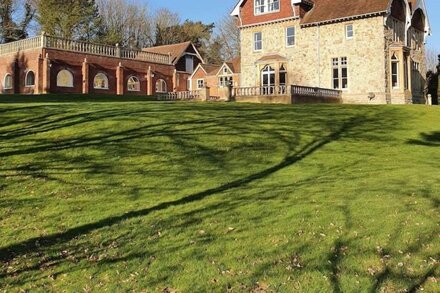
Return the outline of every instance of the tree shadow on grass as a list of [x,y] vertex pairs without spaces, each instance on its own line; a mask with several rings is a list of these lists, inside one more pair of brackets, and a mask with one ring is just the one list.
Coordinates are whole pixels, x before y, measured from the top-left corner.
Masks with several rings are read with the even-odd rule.
[[421,133],[420,136],[421,138],[418,140],[413,139],[408,141],[407,143],[409,144],[422,146],[435,147],[440,147],[440,132],[433,132],[431,133]]
[[7,262],[18,256],[38,250],[40,246],[47,248],[57,244],[63,243],[79,236],[104,227],[108,227],[129,219],[145,216],[153,212],[163,210],[175,206],[183,205],[201,200],[207,197],[232,189],[246,185],[252,182],[266,177],[282,169],[301,161],[326,145],[339,139],[345,133],[366,120],[355,117],[343,123],[341,127],[327,136],[315,140],[307,144],[294,154],[286,157],[283,161],[274,166],[244,178],[225,184],[221,186],[190,195],[177,200],[162,203],[156,206],[136,211],[129,212],[124,215],[106,218],[99,221],[70,229],[65,232],[55,234],[47,236],[33,238],[22,242],[5,247],[0,249],[0,261]]

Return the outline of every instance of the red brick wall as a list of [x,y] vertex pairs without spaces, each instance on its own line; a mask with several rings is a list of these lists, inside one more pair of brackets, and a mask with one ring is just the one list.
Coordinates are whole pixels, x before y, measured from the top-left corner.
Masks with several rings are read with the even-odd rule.
[[254,0],[247,0],[242,7],[240,12],[242,21],[242,25],[248,25],[265,22],[292,17],[295,16],[294,15],[290,0],[280,0],[280,12],[269,13],[260,15],[254,15]]
[[177,80],[176,91],[185,91],[189,90],[188,85],[188,79],[191,75],[192,74],[181,72],[177,72]]
[[203,79],[205,82],[206,84],[206,73],[199,67],[195,73],[194,74],[191,80],[191,89],[193,90],[197,90],[197,80],[199,79]]
[[[153,93],[155,90],[155,83],[159,78],[163,79],[167,82],[168,90],[172,92],[173,86],[173,82],[172,78],[174,70],[172,65],[157,64],[144,62],[136,60],[130,60],[77,53],[54,50],[44,50],[47,52],[52,64],[57,64],[57,66],[52,65],[51,70],[51,92],[59,93],[60,92],[71,93],[69,92],[82,93],[82,65],[85,57],[90,66],[89,73],[89,89],[90,93],[101,93],[116,94],[116,69],[120,62],[124,69],[124,94],[131,95],[147,95],[147,73],[150,66],[155,76],[153,79]],[[62,69],[58,63],[74,72],[75,79],[74,82],[75,86],[73,89],[59,88],[56,87],[56,74]],[[93,82],[95,75],[99,72],[105,73],[109,80],[109,90],[99,90],[93,89]],[[140,82],[140,92],[133,92],[127,91],[127,81],[132,76],[136,76]]]
[[[83,78],[82,67],[85,58],[89,66],[89,93],[110,94],[116,94],[116,70],[120,62],[124,69],[124,93],[131,95],[147,95],[147,73],[150,66],[154,76],[152,84],[153,94],[155,91],[155,84],[158,79],[165,79],[168,91],[172,91],[174,87],[173,80],[174,66],[170,65],[150,63],[136,60],[130,60],[63,51],[50,49],[36,49],[22,52],[15,54],[0,56],[0,93],[4,93],[11,94],[15,93],[26,94],[41,92],[43,87],[43,61],[39,57],[48,55],[50,62],[50,84],[48,91],[52,93],[83,93]],[[56,83],[57,75],[63,68],[68,70],[74,75],[74,87],[70,88],[62,87],[57,87]],[[94,89],[93,83],[96,73],[104,73],[107,77],[109,81],[109,90],[98,89]],[[127,92],[127,81],[132,74],[140,80],[140,92]],[[35,73],[36,85],[33,87],[25,87],[25,76],[30,69]],[[13,89],[7,90],[3,89],[4,78],[7,73],[11,74],[15,85]],[[185,82],[180,82],[184,89],[186,89],[186,79]]]
[[[41,84],[38,84],[38,74],[40,66],[39,61],[39,57],[41,53],[41,49],[37,49],[13,54],[0,56],[0,93],[5,93],[9,94],[18,93],[30,94],[35,92]],[[33,87],[25,87],[25,81],[26,75],[28,71],[33,71],[35,75],[36,79],[36,85]],[[13,79],[13,89],[7,90],[4,89],[4,78],[7,73],[11,74]]]

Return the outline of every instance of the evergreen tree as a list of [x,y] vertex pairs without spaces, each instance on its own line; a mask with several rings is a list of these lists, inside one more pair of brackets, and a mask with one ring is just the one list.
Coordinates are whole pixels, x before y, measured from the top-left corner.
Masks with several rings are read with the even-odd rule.
[[98,8],[94,0],[39,0],[37,4],[38,12],[38,20],[42,30],[51,35],[70,39],[85,40],[90,41],[98,37],[100,33],[103,33],[101,26],[101,20],[99,16]]

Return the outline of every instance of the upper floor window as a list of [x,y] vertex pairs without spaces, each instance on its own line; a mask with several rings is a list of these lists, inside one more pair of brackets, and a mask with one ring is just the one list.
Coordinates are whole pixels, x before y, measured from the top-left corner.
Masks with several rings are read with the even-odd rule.
[[287,27],[286,30],[286,46],[289,47],[294,46],[295,44],[295,27]]
[[352,39],[354,36],[354,29],[353,24],[349,24],[345,26],[346,39]]
[[35,84],[35,75],[33,71],[28,71],[25,78],[25,87],[33,87]]
[[4,89],[12,89],[13,85],[12,79],[12,75],[10,74],[6,74],[4,78],[4,82],[3,85]]
[[194,60],[193,56],[189,55],[186,55],[185,58],[185,71],[189,73],[193,73],[194,71]]
[[264,14],[267,13],[276,12],[280,10],[280,1],[278,0],[254,0],[255,14],[256,15]]
[[347,57],[342,57],[340,58],[333,58],[332,61],[332,72],[333,88],[336,89],[348,89],[348,61]]
[[57,75],[57,86],[60,87],[73,87],[73,74],[69,71],[65,69],[63,70],[61,70]]
[[254,51],[261,51],[263,47],[262,40],[262,34],[261,32],[258,32],[254,33]]

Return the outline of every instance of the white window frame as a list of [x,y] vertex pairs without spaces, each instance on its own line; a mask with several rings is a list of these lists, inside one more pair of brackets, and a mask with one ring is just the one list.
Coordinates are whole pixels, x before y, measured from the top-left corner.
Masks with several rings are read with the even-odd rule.
[[[400,61],[398,57],[394,54],[393,54],[391,58],[391,87],[394,89],[399,89],[400,87],[400,74],[399,69]],[[396,85],[393,84],[393,77],[396,76]],[[393,65],[396,64],[396,71],[394,74],[393,69]]]
[[[289,26],[291,27],[286,27],[285,31],[286,37],[286,47],[294,47],[296,44],[296,28],[293,26]],[[293,34],[291,35],[288,34],[289,29],[293,29]],[[293,44],[289,44],[289,38],[293,38]]]
[[[354,29],[354,25],[352,24],[347,24],[345,27],[345,36],[347,40],[350,40],[354,38],[354,33],[355,35]],[[349,32],[351,32],[351,36],[349,36]],[[351,26],[351,30],[349,29]]]
[[[25,87],[28,88],[33,88],[35,86],[35,74],[32,70],[28,70],[30,71],[27,71],[25,78]],[[34,83],[32,84],[28,84],[28,77],[30,73],[32,73],[34,77],[33,82],[34,80]]]
[[163,79],[158,79],[155,84],[155,88],[157,93],[167,93],[168,90],[168,86],[165,80]]
[[[5,90],[9,90],[13,89],[13,81],[12,74],[8,73],[6,73],[3,80],[3,89]],[[6,81],[6,79],[9,77],[11,79],[10,86],[7,86]]]
[[227,87],[229,82],[233,83],[233,76],[227,75],[225,76],[220,76],[218,80],[218,86],[221,87]]
[[[140,92],[141,90],[141,86],[139,78],[136,76],[133,75],[131,76],[127,79],[127,84],[126,82],[127,87],[127,91],[130,92]],[[130,89],[128,83],[129,85],[129,83],[131,79],[136,80],[137,85],[138,83],[138,88],[136,89]]]
[[[62,69],[57,73],[56,82],[56,86],[62,88],[74,88],[74,75],[70,70],[66,69]],[[70,83],[66,85],[60,85],[59,82],[59,76],[62,72],[66,72],[70,74],[71,79],[71,83]]]
[[[254,32],[253,37],[254,35],[253,46],[253,51],[256,52],[261,52],[263,49],[263,35],[261,31],[259,32]],[[257,40],[257,35],[260,35],[260,40]],[[259,49],[257,49],[257,44],[261,45]]]
[[[279,12],[281,7],[280,0],[254,0],[254,14],[255,16],[273,13]],[[277,8],[274,7],[277,6]]]
[[197,89],[201,89],[204,88],[205,84],[205,83],[204,79],[197,79],[196,81],[197,85]]
[[[331,69],[332,75],[332,88],[336,90],[341,90],[345,91],[349,89],[349,74],[348,57],[339,57],[335,58],[332,58],[332,71]],[[343,74],[344,68],[346,71],[346,75],[344,78]],[[337,71],[338,76],[336,77],[334,73],[336,69]],[[339,82],[337,87],[335,87],[335,81]],[[346,87],[343,87],[344,81],[345,79],[346,83]]]
[[[99,90],[108,90],[109,88],[109,80],[106,74],[105,74],[101,72],[100,72],[96,74],[93,80],[93,88]],[[105,87],[97,87],[95,83],[96,79],[99,76],[97,75],[102,76],[105,78]]]

